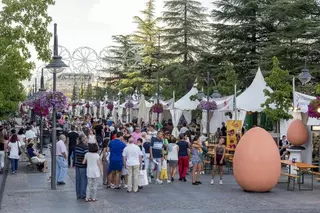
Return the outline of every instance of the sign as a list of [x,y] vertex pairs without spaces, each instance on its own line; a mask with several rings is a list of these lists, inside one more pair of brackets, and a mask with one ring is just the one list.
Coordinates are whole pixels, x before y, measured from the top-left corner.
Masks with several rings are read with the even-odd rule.
[[240,139],[242,135],[242,121],[240,120],[229,120],[226,122],[227,132],[227,141],[226,146],[231,148],[235,148],[235,147]]

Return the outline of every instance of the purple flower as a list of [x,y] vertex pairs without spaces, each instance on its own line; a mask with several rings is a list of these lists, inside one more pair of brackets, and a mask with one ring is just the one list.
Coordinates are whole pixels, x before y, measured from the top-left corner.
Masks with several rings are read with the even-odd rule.
[[217,105],[215,101],[203,101],[205,100],[201,101],[197,108],[201,110],[215,110],[217,109]]
[[318,111],[320,108],[320,97],[318,97],[314,100],[312,100],[308,106],[308,116],[311,117],[319,119],[320,117],[320,113]]
[[133,108],[134,105],[133,104],[131,101],[129,101],[125,104],[125,108]]

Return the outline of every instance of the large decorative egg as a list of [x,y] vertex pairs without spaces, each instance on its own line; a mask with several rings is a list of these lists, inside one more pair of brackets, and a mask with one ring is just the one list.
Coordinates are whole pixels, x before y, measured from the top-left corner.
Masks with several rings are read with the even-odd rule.
[[258,192],[269,192],[278,182],[280,177],[281,171],[281,165],[280,156],[278,148],[271,135],[265,130],[259,127],[255,127],[246,132],[240,141],[235,151],[233,164],[234,170],[234,176],[237,182],[245,191]]
[[300,146],[307,142],[308,138],[308,133],[307,129],[305,125],[301,120],[297,119],[297,120],[292,121],[287,131],[287,138],[289,142],[293,145],[298,146]]

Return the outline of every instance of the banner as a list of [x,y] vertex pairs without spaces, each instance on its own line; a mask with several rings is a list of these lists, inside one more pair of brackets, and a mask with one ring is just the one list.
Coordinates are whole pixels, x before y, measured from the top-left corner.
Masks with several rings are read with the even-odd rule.
[[235,148],[242,135],[242,121],[240,120],[229,120],[226,122],[227,134],[227,140],[226,147],[233,148]]

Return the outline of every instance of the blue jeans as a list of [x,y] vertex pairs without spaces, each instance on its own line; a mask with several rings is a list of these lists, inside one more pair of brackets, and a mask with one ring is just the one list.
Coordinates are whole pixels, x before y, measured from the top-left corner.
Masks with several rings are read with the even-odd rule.
[[82,199],[86,198],[87,179],[87,168],[82,168],[76,167],[76,194],[78,199]]
[[11,168],[12,172],[16,172],[18,168],[18,163],[19,159],[10,159],[11,163]]
[[71,166],[71,156],[72,158],[72,166],[75,166],[75,160],[76,159],[75,155],[76,157],[75,152],[75,148],[73,147],[74,148],[69,147],[68,160],[68,166]]
[[68,169],[68,165],[66,159],[62,156],[56,156],[56,178],[57,182],[64,182],[64,178],[67,173]]

